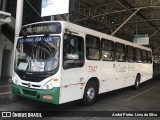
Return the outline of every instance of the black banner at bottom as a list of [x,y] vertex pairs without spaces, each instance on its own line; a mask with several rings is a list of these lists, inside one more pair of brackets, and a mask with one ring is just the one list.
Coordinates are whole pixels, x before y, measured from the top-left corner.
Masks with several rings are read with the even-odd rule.
[[32,118],[39,117],[37,118],[44,117],[160,117],[160,111],[22,111],[24,112],[16,111],[1,111],[0,113],[0,117],[17,118]]

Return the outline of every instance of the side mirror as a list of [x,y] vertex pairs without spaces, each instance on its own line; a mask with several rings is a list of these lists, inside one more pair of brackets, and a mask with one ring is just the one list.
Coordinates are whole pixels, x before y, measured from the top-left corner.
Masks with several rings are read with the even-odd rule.
[[69,29],[65,29],[64,38],[64,40],[70,41],[72,37],[72,33],[71,32]]
[[65,33],[64,32],[64,37],[63,35],[64,40],[68,40],[69,36],[69,34]]
[[72,34],[64,33],[63,39],[64,37],[64,42],[69,43],[70,43],[70,42],[72,38]]

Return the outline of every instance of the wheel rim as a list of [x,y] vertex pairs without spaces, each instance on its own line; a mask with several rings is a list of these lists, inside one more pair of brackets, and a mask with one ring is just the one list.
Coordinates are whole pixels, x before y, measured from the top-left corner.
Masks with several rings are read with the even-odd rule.
[[93,87],[90,87],[87,91],[87,97],[89,101],[92,101],[94,99],[95,95],[95,91]]

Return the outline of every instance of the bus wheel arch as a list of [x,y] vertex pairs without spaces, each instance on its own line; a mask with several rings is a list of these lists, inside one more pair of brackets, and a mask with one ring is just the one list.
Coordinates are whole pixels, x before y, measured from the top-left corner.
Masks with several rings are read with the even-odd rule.
[[94,77],[92,78],[90,78],[86,84],[83,94],[83,98],[82,98],[81,102],[83,105],[87,105],[87,106],[91,105],[95,102],[99,92],[99,82],[98,78]]
[[135,82],[134,85],[134,89],[136,90],[140,87],[141,75],[139,72],[136,76]]

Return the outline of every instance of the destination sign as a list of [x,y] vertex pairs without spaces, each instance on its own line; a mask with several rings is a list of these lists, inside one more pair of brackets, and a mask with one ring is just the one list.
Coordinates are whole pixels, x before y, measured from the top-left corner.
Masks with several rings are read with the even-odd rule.
[[52,37],[54,36],[50,36],[48,37],[33,37],[23,38],[19,38],[19,42],[21,43],[26,42],[39,42],[43,41],[48,42],[55,42],[59,40],[59,37],[54,37],[56,36]]
[[20,36],[32,35],[47,34],[60,34],[61,32],[61,24],[58,22],[54,22],[56,23],[44,23],[34,24],[22,27],[20,34]]

